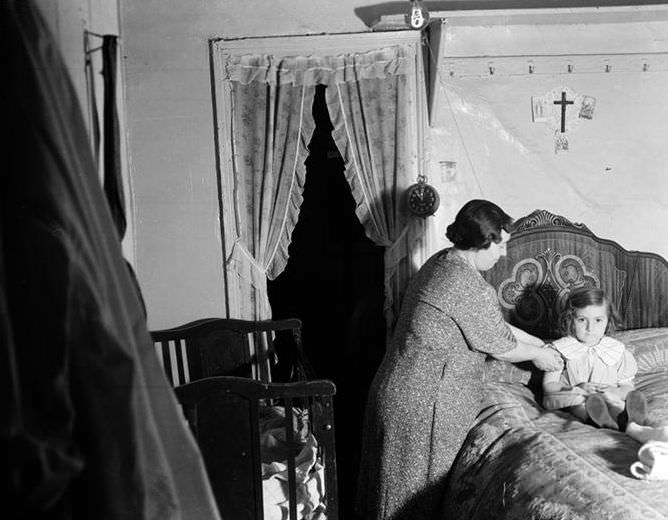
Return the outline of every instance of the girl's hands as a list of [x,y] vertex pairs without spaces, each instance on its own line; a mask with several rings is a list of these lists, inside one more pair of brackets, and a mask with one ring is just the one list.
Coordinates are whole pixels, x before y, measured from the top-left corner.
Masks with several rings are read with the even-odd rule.
[[584,382],[575,386],[580,389],[587,395],[605,392],[612,385],[601,383]]
[[625,400],[619,396],[619,394],[615,391],[618,389],[612,386],[608,389],[603,391],[603,396],[606,402],[610,404],[618,407],[622,409],[625,407]]

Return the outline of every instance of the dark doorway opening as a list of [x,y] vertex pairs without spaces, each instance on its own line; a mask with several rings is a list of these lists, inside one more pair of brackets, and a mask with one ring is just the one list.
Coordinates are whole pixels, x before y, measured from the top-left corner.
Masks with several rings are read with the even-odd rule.
[[344,164],[331,135],[332,127],[325,101],[325,86],[317,86],[313,109],[316,127],[309,146],[310,154],[306,162],[307,171],[302,205],[289,249],[289,262],[284,272],[267,286],[274,319],[296,317],[302,320],[302,334],[305,353],[314,369],[317,378],[330,379],[336,383],[335,418],[340,504],[343,519],[352,519],[361,443],[364,407],[369,386],[385,350],[383,259],[384,249],[373,244],[366,236],[363,228],[356,216],[354,199],[344,174]]

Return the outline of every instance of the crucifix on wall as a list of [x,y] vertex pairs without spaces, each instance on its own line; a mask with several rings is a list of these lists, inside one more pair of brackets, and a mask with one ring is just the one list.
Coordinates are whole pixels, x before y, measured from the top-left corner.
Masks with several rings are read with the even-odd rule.
[[561,95],[561,99],[557,101],[553,101],[553,104],[557,105],[561,105],[561,125],[560,132],[565,134],[566,110],[566,106],[570,104],[570,105],[574,104],[574,100],[567,100],[566,92],[562,91]]
[[596,100],[595,97],[578,94],[568,87],[560,87],[554,89],[542,96],[532,96],[532,121],[546,123],[554,132],[554,140],[555,153],[568,150],[569,146],[567,132],[572,131],[581,119],[592,119]]

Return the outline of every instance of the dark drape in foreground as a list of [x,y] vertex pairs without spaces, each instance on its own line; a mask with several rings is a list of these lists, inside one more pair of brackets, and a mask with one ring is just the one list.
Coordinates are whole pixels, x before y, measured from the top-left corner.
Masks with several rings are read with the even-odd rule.
[[137,293],[123,259],[117,233],[97,175],[78,101],[64,64],[36,7],[29,0],[3,0],[0,6],[0,56],[3,67],[0,102],[4,125],[10,132],[0,146],[0,322],[2,401],[3,486],[11,498],[2,509],[18,518],[149,519],[202,519],[218,518],[198,449],[184,424],[170,388],[158,364]]

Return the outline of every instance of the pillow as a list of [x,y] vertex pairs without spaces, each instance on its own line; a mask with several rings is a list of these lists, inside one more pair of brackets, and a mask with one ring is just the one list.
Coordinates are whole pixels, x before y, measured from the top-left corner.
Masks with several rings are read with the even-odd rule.
[[660,328],[648,328],[619,331],[609,334],[613,337],[625,344],[627,348],[634,356],[638,365],[638,373],[640,374],[652,372],[663,369],[668,369],[668,327]]

